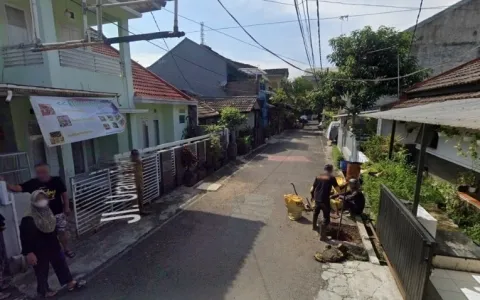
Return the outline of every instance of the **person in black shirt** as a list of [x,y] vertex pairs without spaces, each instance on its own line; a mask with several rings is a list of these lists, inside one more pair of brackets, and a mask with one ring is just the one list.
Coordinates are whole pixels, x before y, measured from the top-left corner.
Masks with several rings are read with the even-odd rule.
[[43,190],[37,190],[32,193],[31,200],[31,210],[29,214],[22,219],[20,226],[20,236],[22,247],[22,253],[25,257],[28,264],[34,267],[35,273],[37,280],[37,291],[40,296],[46,298],[50,298],[55,296],[56,292],[50,289],[48,283],[49,265],[51,264],[61,284],[66,285],[69,291],[85,285],[85,281],[78,282],[73,279],[68,266],[62,252],[61,246],[57,237],[56,228],[56,219],[53,213],[49,207],[49,196]]
[[40,163],[35,166],[36,178],[30,180],[19,185],[14,185],[8,184],[7,186],[10,191],[15,192],[19,192],[32,193],[37,190],[42,190],[49,196],[49,206],[56,218],[56,229],[58,233],[58,237],[62,245],[66,255],[72,259],[76,254],[69,248],[69,239],[67,229],[67,218],[71,213],[67,191],[66,187],[60,177],[51,177],[48,164],[44,163]]
[[318,223],[318,217],[321,210],[323,214],[323,219],[321,235],[321,239],[325,240],[326,227],[330,224],[330,214],[331,210],[330,203],[330,194],[333,187],[337,187],[339,186],[336,179],[333,175],[333,165],[327,164],[324,168],[324,174],[316,177],[311,190],[311,195],[315,202],[315,208],[313,216],[313,230],[317,231],[319,230]]
[[340,197],[343,201],[343,210],[350,210],[351,215],[361,215],[365,207],[365,198],[363,194],[360,189],[360,185],[358,179],[350,179],[349,182],[350,191],[340,195],[334,195],[330,198],[335,198]]
[[7,289],[12,285],[10,284],[11,276],[8,261],[8,257],[7,257],[5,244],[3,236],[3,231],[5,228],[5,218],[0,213],[0,300],[7,299],[10,297],[11,293],[2,292]]

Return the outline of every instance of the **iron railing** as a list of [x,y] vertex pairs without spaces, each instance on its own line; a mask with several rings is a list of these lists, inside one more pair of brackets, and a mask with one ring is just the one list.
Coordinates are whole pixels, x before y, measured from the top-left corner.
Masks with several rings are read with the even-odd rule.
[[16,48],[5,48],[2,50],[2,54],[4,62],[4,67],[6,68],[23,66],[40,65],[44,64],[44,58],[42,52],[35,52],[31,51],[31,47],[27,45],[23,49],[22,47]]
[[423,299],[425,288],[428,282],[431,272],[433,255],[436,244],[435,240],[416,218],[405,204],[400,200],[386,187],[382,185],[381,190],[379,211],[376,229],[379,238],[395,274],[397,281],[401,286],[405,299],[414,300],[419,300]]
[[17,152],[19,153],[0,154],[0,176],[4,177],[7,182],[14,184],[18,184],[22,183],[31,179],[31,175],[28,154],[24,152]]
[[[135,205],[134,201],[130,201],[114,203],[107,203],[110,198],[115,197],[124,177],[121,177],[126,173],[132,173],[129,161],[129,153],[115,155],[115,166],[106,168],[74,177],[71,181],[77,236],[97,229],[108,222],[102,222],[102,215],[110,217],[119,215]],[[183,184],[184,169],[179,158],[181,154],[182,147],[187,147],[199,158],[199,163],[207,162],[209,135],[201,137],[185,140],[140,150],[143,168],[143,202],[148,203],[154,201],[164,193],[172,190],[176,187]]]

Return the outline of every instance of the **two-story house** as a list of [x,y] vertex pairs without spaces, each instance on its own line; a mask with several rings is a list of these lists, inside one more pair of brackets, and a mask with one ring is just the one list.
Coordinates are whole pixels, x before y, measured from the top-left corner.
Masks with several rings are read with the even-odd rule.
[[201,97],[249,96],[258,94],[261,90],[266,90],[265,85],[268,81],[266,73],[254,66],[229,59],[212,50],[209,46],[198,44],[185,37],[182,41],[157,61],[149,67],[149,70],[171,83],[179,89],[188,93]]
[[[0,91],[6,98],[0,100],[0,160],[5,153],[25,153],[30,162],[30,169],[38,162],[49,162],[53,174],[59,174],[68,182],[69,178],[89,171],[101,162],[110,160],[116,153],[128,151],[133,148],[143,148],[181,139],[187,121],[188,105],[196,105],[196,101],[179,91],[138,64],[131,61],[129,43],[121,43],[118,50],[102,45],[70,49],[33,52],[34,42],[50,43],[84,39],[82,4],[79,0],[58,1],[54,0],[0,0],[0,41],[2,49],[0,60],[2,72]],[[51,147],[49,132],[43,132],[31,103],[32,96],[45,96],[49,102],[61,97],[70,101],[110,101],[118,110],[124,121],[117,130],[96,131],[81,137],[77,136],[74,143],[67,140],[58,146]],[[129,35],[129,20],[142,17],[142,13],[157,10],[159,6],[148,5],[104,7],[102,16],[105,24],[114,21],[118,24],[118,37]],[[90,10],[87,15],[88,26],[96,26],[97,17]],[[31,172],[26,172],[20,180],[27,179]],[[96,1],[87,1],[92,6]],[[82,126],[77,119],[77,126]]]
[[269,80],[269,85],[272,89],[276,89],[281,88],[281,83],[283,80],[287,80],[289,76],[289,72],[288,68],[280,68],[276,69],[267,69],[263,70],[267,73],[267,76]]

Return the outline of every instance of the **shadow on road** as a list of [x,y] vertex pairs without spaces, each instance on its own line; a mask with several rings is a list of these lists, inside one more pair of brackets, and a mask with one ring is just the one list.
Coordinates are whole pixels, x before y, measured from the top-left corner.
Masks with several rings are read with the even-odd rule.
[[244,263],[245,259],[253,247],[254,241],[265,223],[198,211],[186,211],[173,222],[168,224],[126,254],[117,262],[96,276],[84,290],[68,295],[68,299],[139,299],[146,300],[169,299],[173,300],[196,299],[223,299]]

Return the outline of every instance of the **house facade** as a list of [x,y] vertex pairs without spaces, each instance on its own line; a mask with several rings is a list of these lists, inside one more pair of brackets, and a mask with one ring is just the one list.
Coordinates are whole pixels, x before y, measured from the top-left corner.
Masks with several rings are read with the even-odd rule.
[[231,60],[214,51],[208,46],[198,44],[188,38],[184,38],[181,42],[148,68],[149,70],[168,81],[179,89],[193,95],[201,97],[217,97],[236,96],[257,94],[261,91],[268,90],[268,79],[265,72],[254,66]]
[[[431,17],[419,23],[416,29],[416,39],[412,48],[412,55],[416,57],[420,66],[426,68],[432,69],[432,76],[436,75],[453,68],[458,65],[479,57],[479,48],[475,49],[480,39],[479,27],[480,23],[477,13],[480,8],[480,2],[475,0],[462,0]],[[415,27],[411,27],[408,31],[413,31]]]
[[[187,123],[188,107],[196,102],[130,59],[130,47],[128,43],[119,44],[119,50],[101,45],[79,48],[33,52],[34,42],[39,40],[43,43],[63,42],[84,39],[83,31],[82,8],[74,1],[58,1],[0,0],[1,47],[0,64],[3,70],[2,82],[0,86],[1,93],[9,97],[8,101],[0,100],[1,111],[0,130],[0,154],[25,153],[30,163],[30,172],[26,172],[25,178],[33,174],[33,165],[39,162],[46,162],[50,164],[53,174],[58,174],[68,182],[69,178],[91,171],[100,163],[108,161],[117,153],[180,139]],[[83,98],[92,101],[108,100],[113,103],[126,120],[125,131],[64,144],[54,147],[48,147],[44,139],[30,101],[31,96]],[[142,17],[141,13],[128,6],[117,6],[103,9],[104,17],[118,22],[118,36],[128,36],[129,20]],[[88,26],[96,26],[96,18],[94,14],[88,14]],[[18,177],[17,181],[27,179]]]
[[[464,101],[480,101],[480,89],[477,84],[480,79],[480,59],[476,59],[419,83],[406,91],[404,99],[385,107],[381,110],[397,110],[410,108],[427,113],[430,105],[443,103],[452,105]],[[428,145],[426,152],[425,164],[428,168],[429,173],[452,183],[456,183],[459,173],[471,170],[480,173],[480,166],[477,160],[467,153],[471,146],[475,148],[479,145],[473,145],[468,136],[476,133],[462,130],[462,123],[470,121],[458,119],[458,134],[454,136],[448,136],[441,127],[436,127],[429,137]],[[414,156],[418,153],[420,141],[420,124],[414,122],[396,121],[395,135],[400,142],[406,145]],[[392,133],[393,120],[382,120],[377,130],[377,134],[388,136]],[[454,115],[457,108],[451,107],[451,114]],[[432,114],[431,119],[442,117]]]
[[281,83],[283,80],[287,80],[289,76],[289,73],[288,68],[281,68],[277,69],[267,69],[263,70],[267,73],[267,76],[269,80],[269,85],[272,89],[276,89],[281,88]]

